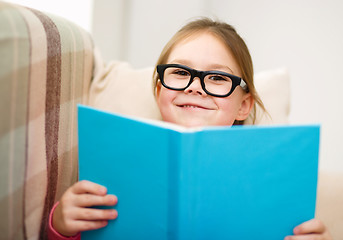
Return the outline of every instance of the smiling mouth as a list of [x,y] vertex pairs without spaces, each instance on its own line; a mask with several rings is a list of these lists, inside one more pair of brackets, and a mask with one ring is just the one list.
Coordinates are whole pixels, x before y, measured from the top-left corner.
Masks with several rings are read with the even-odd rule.
[[210,109],[205,107],[194,105],[190,105],[184,104],[186,105],[177,105],[178,107],[185,108],[195,109],[199,109],[212,110]]

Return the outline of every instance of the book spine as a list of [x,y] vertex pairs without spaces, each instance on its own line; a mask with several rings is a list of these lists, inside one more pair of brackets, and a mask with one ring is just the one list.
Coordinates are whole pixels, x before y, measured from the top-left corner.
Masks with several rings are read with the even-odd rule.
[[193,187],[194,183],[194,179],[198,179],[194,174],[194,165],[196,162],[196,151],[195,147],[196,133],[192,132],[188,132],[186,133],[179,133],[179,135],[176,142],[178,146],[178,151],[176,154],[175,159],[177,159],[178,165],[177,177],[178,187],[178,204],[177,202],[178,208],[177,213],[178,221],[178,225],[177,229],[178,231],[177,240],[190,240],[194,239],[195,223],[193,217],[194,196],[194,191]]
[[167,222],[168,220],[167,240],[179,240],[179,196],[180,192],[179,191],[179,177],[180,161],[179,163],[180,158],[179,153],[180,155],[179,147],[180,149],[179,132],[170,131],[169,145],[168,154],[169,158],[168,163],[168,208],[167,213],[168,217]]

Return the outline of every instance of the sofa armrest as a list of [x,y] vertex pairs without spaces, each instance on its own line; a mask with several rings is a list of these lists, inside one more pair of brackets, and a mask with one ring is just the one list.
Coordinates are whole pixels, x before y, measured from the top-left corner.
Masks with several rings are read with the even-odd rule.
[[93,44],[89,34],[74,24],[69,22],[64,19],[24,7],[0,1],[0,142],[0,159],[1,163],[0,174],[0,230],[2,239],[46,239],[46,228],[49,212],[54,203],[61,195],[78,177],[76,113],[76,103],[88,103],[88,93],[93,71]]

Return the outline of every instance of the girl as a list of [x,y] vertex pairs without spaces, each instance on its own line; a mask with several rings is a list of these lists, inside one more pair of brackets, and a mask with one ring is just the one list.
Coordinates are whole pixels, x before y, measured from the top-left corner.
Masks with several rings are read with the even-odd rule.
[[[255,111],[255,106],[257,104],[263,109],[263,105],[256,92],[253,81],[253,69],[251,57],[245,43],[232,27],[225,23],[213,21],[209,19],[201,19],[192,22],[183,27],[166,45],[159,58],[154,76],[154,88],[157,103],[164,121],[179,124],[187,127],[217,125],[226,125],[241,124],[249,115],[251,111]],[[92,209],[87,207],[101,205],[111,206],[117,203],[116,196],[107,194],[105,187],[86,181],[80,181],[72,186],[65,192],[60,201],[52,210],[50,215],[49,234],[49,239],[79,239],[81,231],[96,229],[106,226],[108,220],[115,219],[118,214],[116,210],[106,210]],[[330,235],[321,221],[313,219],[294,228],[294,236],[284,236],[288,240],[325,239],[331,239]]]

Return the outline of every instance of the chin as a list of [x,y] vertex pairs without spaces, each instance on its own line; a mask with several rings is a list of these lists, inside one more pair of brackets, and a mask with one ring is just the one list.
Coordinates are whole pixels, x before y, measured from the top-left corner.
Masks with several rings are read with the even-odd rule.
[[194,127],[216,126],[230,126],[233,124],[234,120],[226,119],[226,121],[218,121],[218,119],[197,117],[186,117],[182,118],[178,117],[176,118],[172,117],[174,118],[163,118],[164,121],[172,123],[185,127],[189,128]]
[[188,127],[186,128],[195,127],[209,126],[211,124],[208,124],[208,123],[196,120],[193,120],[183,121],[179,119],[163,119],[163,121],[179,125],[183,127]]
[[208,124],[196,123],[189,123],[185,124],[179,124],[182,125],[184,127],[191,128],[195,127],[199,127],[210,126]]
[[177,124],[181,125],[185,127],[201,127],[214,125],[216,125],[208,121],[206,121],[199,119],[191,119],[193,120],[189,120],[177,123]]
[[233,120],[231,123],[230,121],[224,122],[213,122],[209,121],[193,120],[194,121],[189,121],[182,123],[176,123],[185,127],[198,127],[215,126],[232,126],[233,124]]

